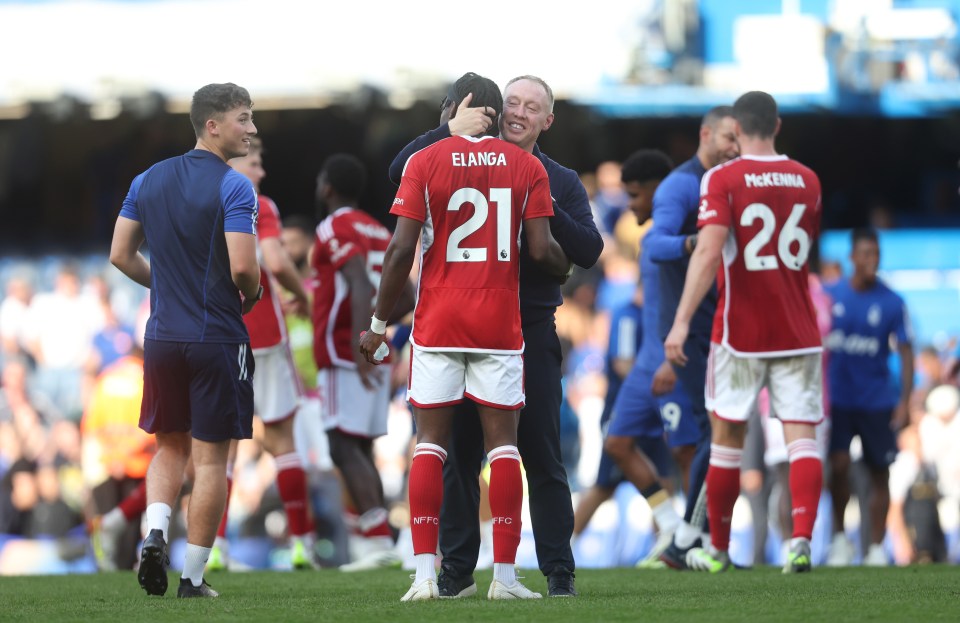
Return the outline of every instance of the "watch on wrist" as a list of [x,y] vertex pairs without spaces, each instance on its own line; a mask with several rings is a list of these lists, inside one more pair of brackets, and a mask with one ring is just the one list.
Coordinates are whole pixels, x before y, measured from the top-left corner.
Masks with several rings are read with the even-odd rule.
[[258,284],[258,289],[256,295],[253,297],[245,297],[245,299],[248,299],[256,301],[260,301],[262,298],[264,289],[262,284],[260,284],[259,286]]

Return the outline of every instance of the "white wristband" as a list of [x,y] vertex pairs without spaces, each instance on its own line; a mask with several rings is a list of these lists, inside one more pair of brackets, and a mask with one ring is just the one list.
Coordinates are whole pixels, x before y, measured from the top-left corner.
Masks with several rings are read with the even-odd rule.
[[376,334],[383,335],[385,332],[387,324],[385,321],[378,319],[374,314],[371,318],[370,330]]

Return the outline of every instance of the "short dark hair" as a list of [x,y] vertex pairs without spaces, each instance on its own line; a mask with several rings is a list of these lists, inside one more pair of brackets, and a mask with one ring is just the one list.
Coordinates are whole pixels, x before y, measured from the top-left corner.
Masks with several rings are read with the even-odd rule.
[[[472,72],[467,72],[454,83],[448,92],[447,101],[459,104],[467,95],[472,93],[471,107],[481,107],[485,106],[494,109],[494,118],[498,117],[502,113],[503,107],[502,95],[496,83],[489,79]],[[492,123],[485,134],[495,136],[500,132],[496,123]]]
[[365,187],[367,179],[367,171],[361,161],[355,156],[344,153],[336,153],[326,159],[321,170],[321,175],[325,177],[325,182],[331,186],[341,198],[349,200],[358,200]]
[[712,107],[704,116],[701,122],[701,126],[708,126],[714,128],[721,119],[734,116],[734,110],[732,106],[724,105]]
[[252,107],[253,103],[247,90],[233,83],[214,83],[202,87],[194,93],[190,110],[190,120],[197,138],[203,134],[207,119],[221,116],[225,113],[238,107]]
[[665,178],[673,168],[673,162],[664,152],[654,149],[641,149],[629,156],[621,165],[621,179],[623,183],[636,182],[643,183],[654,180],[659,181]]
[[851,230],[851,248],[855,247],[859,241],[869,241],[879,245],[879,237],[876,230],[871,227],[859,227]]
[[740,96],[735,102],[733,108],[733,116],[739,123],[743,134],[763,138],[771,138],[776,131],[778,115],[778,109],[776,101],[770,94],[760,91],[751,91]]
[[298,213],[292,213],[282,218],[282,227],[285,228],[297,229],[309,235],[314,235],[316,227],[314,219],[304,214]]

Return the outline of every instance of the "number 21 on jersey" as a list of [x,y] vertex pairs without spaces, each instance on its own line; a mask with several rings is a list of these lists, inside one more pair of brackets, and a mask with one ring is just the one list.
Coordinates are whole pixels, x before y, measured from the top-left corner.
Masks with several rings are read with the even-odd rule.
[[[457,212],[468,202],[474,205],[474,213],[470,218],[451,232],[447,241],[446,258],[447,262],[486,262],[488,257],[488,249],[484,247],[460,247],[463,240],[486,225],[489,215],[489,204],[486,196],[479,190],[472,188],[461,188],[452,194],[447,206],[447,210]],[[512,254],[511,246],[512,216],[512,194],[510,188],[491,188],[489,201],[496,204],[495,224],[497,235],[497,248],[495,252],[498,261],[510,262]]]

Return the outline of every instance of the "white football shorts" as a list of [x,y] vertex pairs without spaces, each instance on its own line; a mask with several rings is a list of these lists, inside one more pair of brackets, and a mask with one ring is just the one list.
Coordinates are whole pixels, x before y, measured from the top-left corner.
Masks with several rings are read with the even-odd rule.
[[369,438],[375,438],[386,434],[390,397],[390,388],[391,368],[390,364],[382,364],[373,370],[375,377],[379,380],[372,389],[368,389],[363,385],[359,373],[354,369],[335,367],[325,368],[318,371],[317,391],[320,398],[324,429],[328,431],[336,429],[351,435]]
[[275,346],[253,350],[255,369],[253,381],[255,413],[267,424],[278,422],[293,416],[297,411],[302,392],[299,377],[286,344],[282,343]]
[[523,356],[519,354],[500,354],[465,352],[425,351],[413,346],[410,352],[410,368],[407,397],[412,406],[423,408],[435,408],[457,404],[467,398],[479,404],[505,410],[521,409],[525,403]]
[[743,357],[735,355],[727,348],[712,342],[707,368],[705,392],[706,408],[721,419],[746,423],[751,412],[756,409],[759,392],[764,387],[768,388],[772,413],[782,422],[817,424],[823,419],[822,388],[822,362],[820,353],[775,358]]

